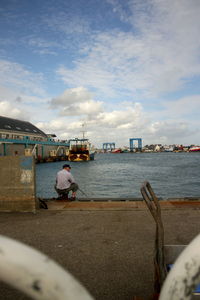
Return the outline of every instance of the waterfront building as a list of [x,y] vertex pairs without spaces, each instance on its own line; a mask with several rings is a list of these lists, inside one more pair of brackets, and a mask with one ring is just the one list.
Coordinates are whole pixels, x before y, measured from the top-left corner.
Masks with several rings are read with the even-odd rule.
[[34,155],[37,162],[44,161],[49,161],[61,159],[66,161],[69,147],[69,141],[56,141],[54,138],[57,136],[53,134],[47,134],[29,122],[10,118],[2,116],[0,116],[0,156],[15,155],[25,155],[29,156]]

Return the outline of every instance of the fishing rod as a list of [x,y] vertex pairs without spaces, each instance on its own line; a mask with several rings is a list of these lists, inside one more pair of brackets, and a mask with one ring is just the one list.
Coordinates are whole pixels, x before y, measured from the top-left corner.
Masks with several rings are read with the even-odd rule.
[[88,199],[88,195],[84,194],[86,193],[84,192],[79,188],[78,188],[83,195],[85,195]]

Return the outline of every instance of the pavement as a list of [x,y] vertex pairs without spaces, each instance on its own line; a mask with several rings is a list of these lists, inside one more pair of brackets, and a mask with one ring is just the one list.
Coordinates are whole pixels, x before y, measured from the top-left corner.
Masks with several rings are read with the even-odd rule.
[[[117,203],[113,201],[108,202],[82,201],[67,202],[59,201],[47,201],[48,209],[39,209],[36,214],[28,213],[0,213],[0,234],[19,240],[37,249],[50,257],[74,275],[88,290],[96,300],[133,300],[135,296],[145,299],[151,299],[153,293],[154,275],[153,257],[155,234],[155,223],[144,202],[140,201],[122,201]],[[174,245],[188,244],[200,231],[200,201],[179,201],[175,199],[171,202],[161,201],[162,218],[164,226],[165,238],[165,244]],[[26,300],[30,298],[0,282],[0,299],[7,300]]]

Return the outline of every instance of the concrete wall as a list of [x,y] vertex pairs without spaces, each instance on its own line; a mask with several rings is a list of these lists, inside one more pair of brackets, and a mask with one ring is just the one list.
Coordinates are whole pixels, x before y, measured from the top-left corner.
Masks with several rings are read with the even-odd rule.
[[3,144],[0,143],[0,156],[3,156],[4,155],[3,148]]
[[35,165],[33,157],[17,156],[5,156],[0,158],[0,211],[36,212],[35,183]]

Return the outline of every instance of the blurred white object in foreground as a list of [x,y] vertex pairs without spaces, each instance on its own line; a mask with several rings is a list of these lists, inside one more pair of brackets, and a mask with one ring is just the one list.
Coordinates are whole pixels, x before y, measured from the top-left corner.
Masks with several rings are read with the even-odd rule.
[[82,285],[68,272],[48,257],[36,250],[15,240],[0,235],[0,279],[12,286],[22,291],[34,299],[47,300],[68,300],[91,300],[93,299]]
[[[160,300],[179,300],[177,299],[186,300],[193,299],[192,296],[196,298],[193,294],[196,287],[200,282],[200,233],[183,251],[180,255],[175,262],[166,279],[163,285],[159,299]],[[200,299],[200,294],[198,294],[197,299]]]

